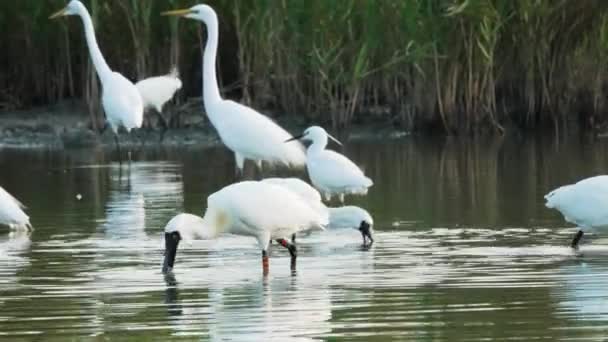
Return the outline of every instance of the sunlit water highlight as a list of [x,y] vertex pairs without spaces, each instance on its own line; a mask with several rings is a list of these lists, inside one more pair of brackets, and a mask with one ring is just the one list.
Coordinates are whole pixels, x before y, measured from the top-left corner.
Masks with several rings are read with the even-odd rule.
[[[175,214],[184,211],[202,214],[206,196],[234,180],[231,156],[221,148],[139,152],[130,167],[110,162],[99,152],[0,151],[0,183],[26,203],[36,229],[32,235],[6,232],[0,236],[0,340],[132,339],[151,340],[267,340],[288,341],[333,340],[385,341],[391,339],[414,340],[600,340],[608,334],[608,242],[599,236],[585,238],[577,254],[566,246],[575,230],[565,225],[559,216],[543,207],[542,194],[556,186],[601,172],[607,161],[604,141],[595,142],[591,152],[579,153],[579,141],[555,145],[536,141],[523,145],[511,143],[477,145],[409,139],[387,143],[352,143],[346,152],[376,181],[368,197],[347,199],[370,210],[376,220],[376,242],[370,250],[362,248],[360,234],[353,230],[327,231],[300,238],[297,271],[290,271],[288,253],[275,245],[271,252],[270,275],[263,277],[255,240],[232,236],[180,245],[174,276],[161,275],[163,225]],[[251,168],[246,177],[260,177]]]

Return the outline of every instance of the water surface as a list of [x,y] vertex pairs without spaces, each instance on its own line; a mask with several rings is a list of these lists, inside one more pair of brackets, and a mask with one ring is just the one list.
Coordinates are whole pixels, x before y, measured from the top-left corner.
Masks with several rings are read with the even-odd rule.
[[[563,222],[559,215],[544,208],[542,196],[557,186],[607,171],[608,143],[604,140],[515,139],[474,141],[407,139],[348,143],[344,152],[361,166],[376,183],[367,197],[347,198],[347,202],[367,208],[375,218],[376,242],[371,249],[362,249],[360,235],[354,230],[324,232],[300,239],[297,271],[290,271],[288,253],[276,246],[271,252],[270,275],[263,277],[255,240],[232,236],[180,245],[174,276],[161,275],[163,225],[174,215],[184,211],[202,214],[207,195],[234,181],[234,162],[225,148],[158,149],[136,152],[130,168],[112,161],[116,157],[97,150],[41,151],[0,150],[0,184],[26,204],[36,230],[30,235],[4,232],[0,236],[0,340],[126,340],[267,340],[290,341],[331,340],[379,341],[396,340],[523,340],[601,340],[608,335],[608,242],[599,235],[583,239],[581,253],[576,255],[566,246],[575,230]],[[301,175],[290,171],[273,170],[262,175]],[[262,177],[249,165],[246,178]]]

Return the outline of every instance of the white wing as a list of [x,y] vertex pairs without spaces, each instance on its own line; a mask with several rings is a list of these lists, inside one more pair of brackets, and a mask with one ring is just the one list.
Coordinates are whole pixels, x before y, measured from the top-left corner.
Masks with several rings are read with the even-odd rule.
[[208,197],[208,208],[216,210],[221,210],[227,213],[234,222],[232,228],[237,230],[242,229],[243,225],[255,231],[242,232],[238,231],[228,231],[234,233],[244,233],[261,238],[267,236],[274,238],[283,238],[299,231],[324,227],[328,222],[328,216],[314,210],[298,195],[281,186],[262,182],[247,181],[230,185]]
[[175,75],[171,74],[167,75],[147,78],[138,82],[135,84],[142,98],[144,108],[153,107],[158,111],[161,112],[165,103],[172,99],[175,94],[182,86],[182,81]]
[[344,156],[331,150],[324,150],[308,156],[308,162],[307,167],[313,184],[324,191],[337,192],[343,192],[366,193],[368,187],[373,185],[372,180],[365,176],[361,170],[354,163]]
[[608,176],[597,176],[582,180],[575,184],[563,186],[551,192],[545,196],[547,207],[556,209],[562,213],[566,221],[576,224],[582,227],[591,228],[591,227],[598,228],[608,227]]
[[102,103],[108,120],[115,130],[121,125],[125,127],[129,132],[131,129],[141,127],[143,118],[143,106],[141,96],[135,86],[127,79],[119,73],[113,72],[110,78],[105,81],[102,98]]
[[357,229],[360,227],[362,220],[373,226],[373,219],[369,213],[365,210],[359,207],[355,206],[342,206],[344,207],[329,208],[330,220],[329,227],[334,229],[337,228],[350,228]]
[[300,179],[296,178],[266,178],[261,181],[282,186],[297,194],[304,199],[311,203],[321,202],[322,200],[320,193],[315,189],[307,183]]
[[259,160],[265,160],[272,163],[278,163],[302,168],[306,162],[306,156],[303,146],[298,142],[284,143],[293,136],[269,118],[257,112],[250,108],[229,100],[224,100],[215,105],[211,105],[208,111],[215,113],[209,117],[225,145],[231,150],[240,154],[248,159]]
[[23,227],[29,227],[30,225],[29,218],[22,209],[24,207],[21,203],[5,190],[0,186],[0,223],[5,225]]

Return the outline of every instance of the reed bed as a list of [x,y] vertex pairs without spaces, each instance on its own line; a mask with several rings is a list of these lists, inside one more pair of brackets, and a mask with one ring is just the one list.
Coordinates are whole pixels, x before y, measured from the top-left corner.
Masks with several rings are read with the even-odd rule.
[[[600,0],[217,0],[206,2],[217,10],[220,20],[219,77],[225,96],[244,102],[273,115],[288,115],[342,129],[354,123],[387,122],[412,130],[459,134],[502,133],[509,128],[533,129],[543,127],[561,131],[577,123],[586,128],[601,129],[607,121],[608,1]],[[89,106],[93,127],[100,126],[99,88],[89,61],[81,25],[75,18],[49,22],[48,15],[65,5],[66,1],[21,0],[0,2],[1,41],[0,109],[9,110],[51,104],[70,98],[83,99]],[[201,95],[201,43],[206,39],[204,27],[193,22],[160,17],[162,10],[192,6],[197,1],[175,0],[84,0],[94,17],[102,51],[111,66],[133,80],[168,72],[173,65],[178,65],[185,85],[179,100]]]

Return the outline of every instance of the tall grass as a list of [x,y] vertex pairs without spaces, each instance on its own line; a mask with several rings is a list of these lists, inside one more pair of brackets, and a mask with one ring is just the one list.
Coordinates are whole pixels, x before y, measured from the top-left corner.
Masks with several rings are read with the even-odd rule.
[[[217,0],[207,2],[217,10],[220,20],[220,48],[218,68],[225,94],[265,111],[292,115],[336,127],[375,120],[393,123],[413,130],[435,130],[448,134],[503,133],[507,127],[565,129],[568,122],[579,121],[586,127],[601,128],[607,120],[608,1],[596,0]],[[46,20],[49,14],[65,5],[66,1],[24,0],[0,3],[0,25],[3,35],[0,45],[0,60],[4,66],[0,79],[0,106],[9,109],[54,103],[65,98],[80,97],[90,104],[91,114],[96,111],[99,93],[84,42],[81,24],[73,18],[59,22]],[[177,0],[84,0],[95,17],[100,45],[111,67],[134,80],[168,71],[173,64],[179,65],[185,85],[182,97],[201,96],[200,47],[205,38],[204,29],[194,23],[159,17],[160,10],[192,6],[197,1]],[[92,114],[92,122],[100,121],[100,114]]]

